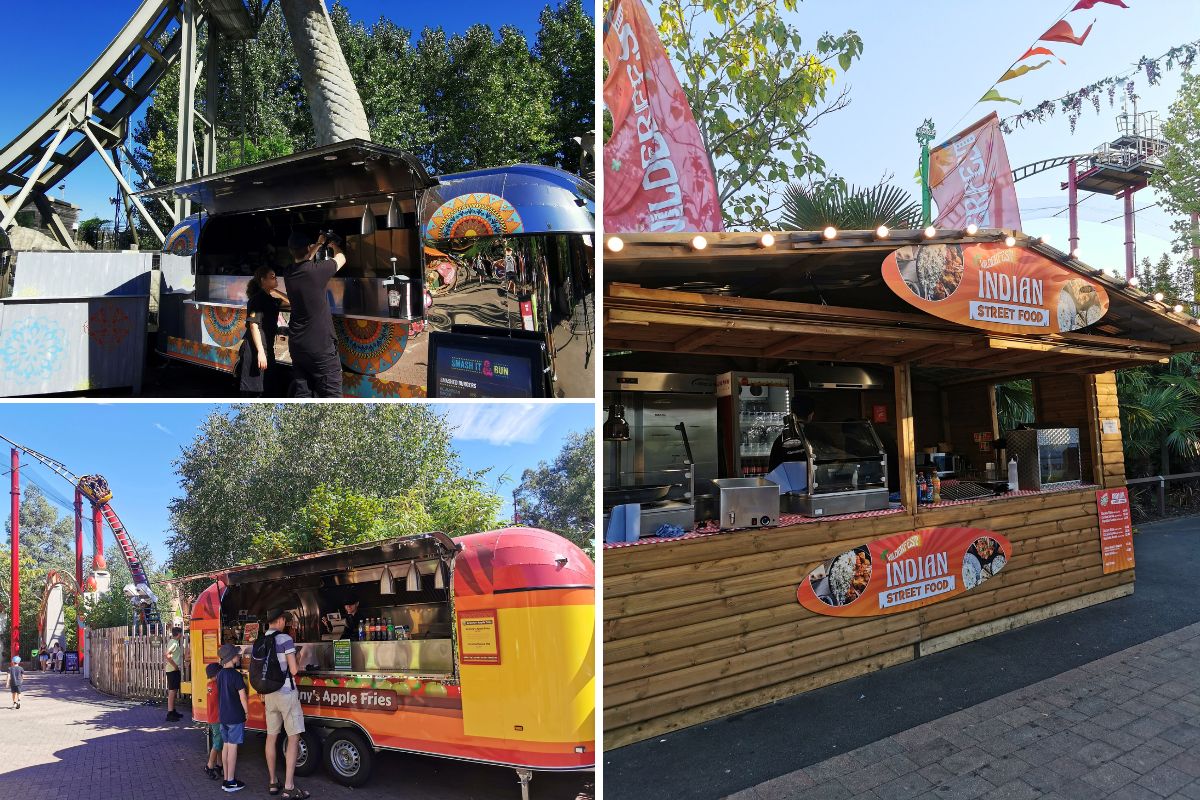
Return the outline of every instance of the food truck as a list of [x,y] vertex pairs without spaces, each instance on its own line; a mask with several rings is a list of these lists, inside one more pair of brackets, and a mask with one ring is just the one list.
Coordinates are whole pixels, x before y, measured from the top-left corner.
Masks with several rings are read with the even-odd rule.
[[[362,786],[370,778],[374,752],[395,750],[514,768],[525,798],[534,771],[585,771],[594,769],[594,574],[592,561],[576,545],[549,531],[516,527],[452,538],[436,531],[227,569],[207,576],[215,579],[192,604],[190,623],[192,675],[203,675],[222,643],[239,646],[243,671],[249,667],[251,647],[270,608],[287,608],[300,673],[296,681],[307,723],[300,744],[297,774],[311,774],[323,763],[330,777],[347,786]],[[247,730],[265,732],[264,701],[251,687]],[[358,599],[357,615],[364,621],[363,640],[346,630],[345,601]],[[192,696],[196,718],[206,715],[204,691]]]
[[[163,254],[189,258],[191,276],[168,277],[161,295],[157,349],[163,357],[234,373],[246,320],[246,283],[258,266],[274,265],[286,292],[287,240],[293,229],[313,234],[331,230],[345,240],[347,261],[330,282],[329,293],[347,397],[489,397],[592,396],[594,383],[594,187],[577,176],[550,167],[519,165],[437,177],[429,175],[415,157],[395,149],[354,139],[144,192],[148,198],[187,198],[203,210],[181,221],[167,235]],[[278,360],[288,364],[286,324],[276,345]]]
[[[614,748],[772,702],[1134,591],[1134,562],[1115,369],[1166,362],[1174,353],[1200,350],[1200,325],[1187,313],[1034,238],[1009,230],[881,231],[852,231],[697,234],[622,234],[606,238],[604,318],[604,565],[604,746]],[[997,402],[1023,388],[1031,402],[1024,419],[998,413]]]

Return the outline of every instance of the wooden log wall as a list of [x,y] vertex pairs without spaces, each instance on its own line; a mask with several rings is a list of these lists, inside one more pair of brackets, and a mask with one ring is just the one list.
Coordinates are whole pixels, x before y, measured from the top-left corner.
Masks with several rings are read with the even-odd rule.
[[[150,633],[131,634],[127,626],[88,630],[86,643],[88,650],[90,683],[101,692],[123,698],[165,698],[167,690],[163,656],[170,629],[153,627]],[[188,633],[185,625],[182,641],[183,646],[182,681],[184,688],[191,679]]]
[[[612,748],[795,695],[1011,627],[1132,592],[1133,571],[1103,575],[1094,488],[903,512],[872,518],[815,522],[772,530],[734,533],[699,539],[605,550],[604,555],[604,689],[605,748]],[[834,618],[808,612],[796,600],[796,589],[816,564],[878,537],[914,529],[953,525],[975,525],[1000,532],[1013,543],[1013,557],[1005,569],[983,586],[952,599],[911,611],[882,617]],[[1115,385],[1103,375],[1087,384],[1077,401],[1097,419],[1116,410]],[[1103,460],[1120,449],[1106,442],[1100,449],[1102,470],[1116,469],[1116,462]]]

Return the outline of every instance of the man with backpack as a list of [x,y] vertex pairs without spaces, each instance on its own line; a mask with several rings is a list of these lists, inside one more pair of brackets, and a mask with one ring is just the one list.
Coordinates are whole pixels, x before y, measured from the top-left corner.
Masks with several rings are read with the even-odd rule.
[[[280,795],[287,800],[304,800],[312,795],[294,786],[294,774],[298,754],[299,736],[305,729],[303,713],[294,678],[298,671],[294,639],[284,632],[287,622],[287,611],[281,608],[268,611],[267,629],[255,642],[252,649],[251,683],[259,694],[263,695],[267,730],[265,749],[269,778],[269,795]],[[285,774],[282,785],[276,776],[277,737],[281,729],[286,733]]]

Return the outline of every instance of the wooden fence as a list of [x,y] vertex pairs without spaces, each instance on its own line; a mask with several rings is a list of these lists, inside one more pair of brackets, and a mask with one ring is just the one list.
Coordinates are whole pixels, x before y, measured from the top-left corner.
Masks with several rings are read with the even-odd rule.
[[[104,693],[124,698],[165,698],[167,690],[163,656],[170,628],[153,626],[150,633],[132,633],[128,626],[86,631],[91,685]],[[183,634],[182,679],[185,686],[190,680],[190,658],[186,625]]]

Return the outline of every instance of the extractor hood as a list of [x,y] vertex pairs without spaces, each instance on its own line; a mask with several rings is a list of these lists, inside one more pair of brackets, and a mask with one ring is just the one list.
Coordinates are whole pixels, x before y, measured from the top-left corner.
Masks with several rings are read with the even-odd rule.
[[861,366],[831,365],[799,363],[792,366],[795,371],[795,389],[848,389],[859,390],[871,388],[891,386],[890,376],[881,371],[871,371]]

